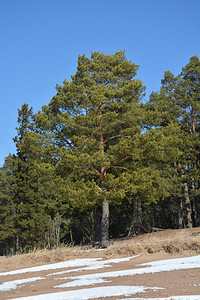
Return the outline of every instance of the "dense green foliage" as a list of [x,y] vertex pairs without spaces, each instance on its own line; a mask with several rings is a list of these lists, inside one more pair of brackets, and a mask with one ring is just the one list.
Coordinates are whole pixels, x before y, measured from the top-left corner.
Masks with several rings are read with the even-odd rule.
[[50,102],[34,115],[32,110],[26,103],[18,111],[18,120],[17,135],[14,139],[17,151],[15,155],[8,155],[0,172],[0,254],[12,253],[26,251],[35,247],[58,247],[60,243],[96,243],[103,247],[108,247],[110,237],[135,234],[150,231],[153,227],[166,228],[176,228],[200,226],[200,165],[199,161],[200,155],[200,62],[197,56],[191,57],[190,62],[183,68],[181,73],[176,77],[169,71],[165,72],[159,93],[152,92],[147,103],[141,102],[145,89],[140,79],[136,79],[138,66],[126,59],[124,51],[111,55],[95,52],[89,57],[79,55],[77,70],[70,82],[64,80],[63,85],[56,87],[57,92]]

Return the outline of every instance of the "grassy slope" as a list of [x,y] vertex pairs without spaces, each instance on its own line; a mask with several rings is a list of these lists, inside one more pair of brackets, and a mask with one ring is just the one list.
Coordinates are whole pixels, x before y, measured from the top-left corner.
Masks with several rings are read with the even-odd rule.
[[66,260],[78,258],[84,258],[101,257],[106,259],[112,257],[129,256],[141,253],[145,253],[152,256],[158,253],[165,253],[173,255],[191,255],[200,254],[200,227],[195,227],[197,228],[173,230],[170,229],[162,231],[141,235],[126,239],[127,238],[112,240],[111,242],[111,246],[103,251],[98,251],[90,246],[78,247],[74,247],[64,246],[54,250],[37,250],[30,253],[20,255],[16,255],[7,259],[4,257],[0,257],[0,268],[1,272],[16,269],[30,267],[45,264],[54,263]]

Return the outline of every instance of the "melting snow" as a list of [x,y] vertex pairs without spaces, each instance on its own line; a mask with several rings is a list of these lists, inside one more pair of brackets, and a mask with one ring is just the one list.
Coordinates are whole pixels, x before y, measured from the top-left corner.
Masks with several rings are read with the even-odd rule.
[[61,292],[58,293],[46,294],[35,296],[25,297],[12,299],[15,300],[67,300],[84,300],[96,298],[101,298],[117,296],[127,296],[138,293],[143,293],[148,289],[161,289],[156,287],[150,288],[142,286],[107,286],[105,287],[97,287],[86,289],[77,290]]
[[[152,265],[149,267],[141,268],[139,269],[135,269],[107,272],[91,274],[82,275],[78,276],[69,276],[71,277],[59,278],[62,279],[68,280],[71,279],[74,287],[76,284],[80,284],[81,280],[91,280],[103,278],[112,278],[122,276],[132,276],[138,274],[144,274],[161,272],[166,271],[171,271],[185,269],[199,268],[200,266],[200,256],[192,256],[194,257],[189,257],[177,259],[164,260],[160,261],[156,261],[140,265],[140,266],[147,265]],[[62,285],[59,285],[55,287],[62,287]]]
[[124,258],[120,258],[107,260],[101,261],[93,261],[89,262],[87,267],[74,269],[72,270],[66,270],[49,274],[46,276],[58,275],[68,273],[81,271],[90,270],[95,270],[108,267],[111,267],[110,263],[116,263],[125,262],[137,257],[141,255],[137,255],[135,256]]
[[105,280],[101,278],[95,279],[89,278],[91,279],[82,279],[74,281],[59,285],[60,286],[55,286],[55,288],[57,287],[62,288],[71,287],[84,286],[97,284],[101,283],[110,282],[110,281]]
[[[127,261],[138,256],[140,255],[138,255],[130,257],[126,258],[124,258],[112,259],[99,262],[99,266],[98,268],[98,263],[101,259],[102,258],[84,259],[76,259],[57,263],[28,268],[16,270],[5,272],[0,273],[0,276],[3,276],[21,274],[26,273],[43,271],[56,269],[67,268],[82,267],[86,266],[90,268],[92,266],[91,270],[104,267],[108,264],[111,263],[117,263]],[[69,270],[70,273],[73,270]],[[55,274],[51,274],[49,275],[53,275]],[[62,274],[63,272],[59,273]],[[80,270],[79,268],[78,271]],[[64,273],[66,272],[65,270]]]
[[16,270],[5,272],[0,273],[0,276],[3,276],[20,274],[32,272],[36,272],[50,270],[64,268],[70,268],[83,266],[87,266],[101,259],[99,258],[95,258],[93,259],[78,259],[61,262],[53,264],[44,265],[35,267],[28,268]]
[[44,277],[34,277],[32,278],[28,278],[24,279],[16,280],[5,282],[1,284],[0,285],[0,291],[7,291],[15,289],[19,286],[21,286],[26,283],[33,282],[38,280],[45,279]]

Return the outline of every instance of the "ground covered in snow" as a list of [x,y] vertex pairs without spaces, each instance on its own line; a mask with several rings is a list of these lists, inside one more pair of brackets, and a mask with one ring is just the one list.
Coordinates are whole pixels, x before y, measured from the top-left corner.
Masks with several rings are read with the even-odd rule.
[[31,300],[57,300],[72,299],[76,300],[89,299],[149,299],[200,300],[200,256],[198,252],[188,252],[170,253],[164,252],[150,253],[147,251],[141,251],[132,255],[115,255],[107,256],[109,250],[100,251],[96,250],[89,250],[84,252],[79,256],[70,259],[70,257],[61,262],[53,263],[48,263],[40,265],[27,267],[19,266],[5,268],[1,268],[1,260],[0,263],[0,299]]

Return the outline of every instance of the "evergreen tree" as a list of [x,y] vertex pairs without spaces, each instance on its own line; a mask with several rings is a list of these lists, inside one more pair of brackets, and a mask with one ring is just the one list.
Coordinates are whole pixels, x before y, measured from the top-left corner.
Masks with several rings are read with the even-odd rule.
[[17,155],[13,155],[13,173],[14,177],[13,188],[12,193],[13,191],[13,200],[15,207],[15,213],[13,217],[14,227],[16,231],[16,250],[21,252],[22,248],[22,240],[24,237],[24,232],[28,232],[27,231],[28,224],[27,226],[29,216],[28,215],[28,211],[29,209],[27,203],[26,195],[28,192],[29,187],[28,186],[28,160],[25,152],[21,146],[22,141],[25,137],[28,130],[32,128],[32,124],[31,122],[33,114],[32,108],[28,109],[28,104],[25,103],[21,109],[18,109],[18,121],[19,127],[15,129],[17,129],[17,136],[13,139],[16,144],[17,151]]
[[[127,169],[124,165],[125,162],[136,158],[140,155],[141,151],[139,144],[142,120],[141,109],[139,105],[144,88],[140,80],[133,79],[136,74],[138,66],[128,61],[125,57],[125,52],[118,52],[113,55],[106,55],[102,53],[95,52],[91,54],[91,59],[84,56],[79,56],[77,71],[70,82],[64,81],[64,86],[57,86],[57,95],[54,96],[48,107],[43,107],[43,115],[38,114],[38,121],[46,118],[46,124],[54,132],[56,143],[60,146],[65,146],[61,160],[65,161],[66,168],[73,165],[73,172],[83,176],[86,185],[88,181],[95,182],[97,199],[96,202],[101,201],[102,208],[101,227],[101,243],[104,248],[108,245],[109,209],[108,198],[110,194],[108,190],[108,185],[111,186],[116,180],[120,181],[121,176]],[[124,193],[125,187],[124,183],[124,188],[120,190],[120,186],[113,197],[120,197],[116,194]],[[113,175],[109,176],[113,170]]]
[[[178,219],[179,227],[182,227],[186,223],[186,227],[192,227],[193,223],[197,224],[198,215],[196,201],[198,202],[199,178],[199,159],[198,155],[199,151],[199,129],[199,91],[200,65],[198,56],[191,57],[190,62],[182,70],[181,74],[176,77],[169,71],[165,72],[164,78],[161,82],[162,84],[160,92],[151,94],[149,103],[147,105],[149,112],[149,118],[151,126],[160,128],[165,127],[171,122],[177,125],[177,132],[180,131],[180,137],[181,141],[178,149],[183,153],[180,157],[171,161],[171,167],[175,169],[177,176],[176,182],[178,186],[173,191],[171,195],[172,198],[177,199],[178,207]],[[180,193],[180,189],[178,185],[182,185],[182,193]],[[193,208],[193,221],[192,218],[192,206]],[[191,197],[193,194],[193,199],[191,202]]]
[[106,55],[102,53],[94,52],[90,58],[79,55],[77,71],[70,82],[64,81],[63,86],[57,86],[57,93],[48,105],[43,107],[43,112],[39,112],[36,117],[37,125],[45,132],[51,132],[55,142],[61,149],[57,167],[61,174],[67,178],[66,191],[70,206],[85,209],[96,206],[97,210],[96,219],[96,241],[101,240],[101,246],[105,248],[108,244],[109,218],[109,204],[113,206],[123,202],[123,199],[134,199],[131,201],[142,201],[148,204],[158,199],[158,193],[167,193],[167,185],[154,165],[150,167],[155,156],[163,158],[164,153],[169,153],[168,157],[175,153],[172,135],[177,130],[171,123],[167,129],[157,130],[143,130],[145,114],[141,101],[144,88],[140,80],[134,79],[138,66],[126,60],[124,52],[118,52],[113,55]]
[[0,171],[0,255],[6,254],[7,256],[9,253],[9,249],[11,248],[12,244],[12,240],[13,232],[14,228],[12,219],[13,211],[13,205],[11,197],[11,187],[9,182],[10,180],[11,175],[2,168]]
[[199,210],[200,201],[199,196],[200,195],[199,190],[200,166],[199,162],[200,144],[200,138],[199,134],[200,130],[200,62],[198,56],[194,56],[190,58],[189,63],[182,69],[181,76],[181,80],[177,86],[176,91],[178,99],[179,99],[182,111],[180,122],[185,135],[185,141],[184,156],[182,161],[180,164],[180,169],[181,175],[183,179],[183,185],[186,208],[187,226],[191,227],[194,225],[200,224],[199,215],[200,211]]
[[12,167],[13,178],[11,195],[14,207],[14,213],[12,217],[15,236],[15,247],[16,251],[28,250],[38,246],[45,246],[46,241],[45,236],[48,225],[48,215],[52,212],[53,193],[50,189],[53,187],[55,174],[53,165],[51,164],[53,154],[51,146],[48,142],[48,137],[45,138],[33,131],[34,125],[32,107],[30,110],[27,104],[24,104],[19,112],[18,123],[19,125],[17,129],[18,134],[14,139],[17,149],[17,154],[12,157],[13,162]]

